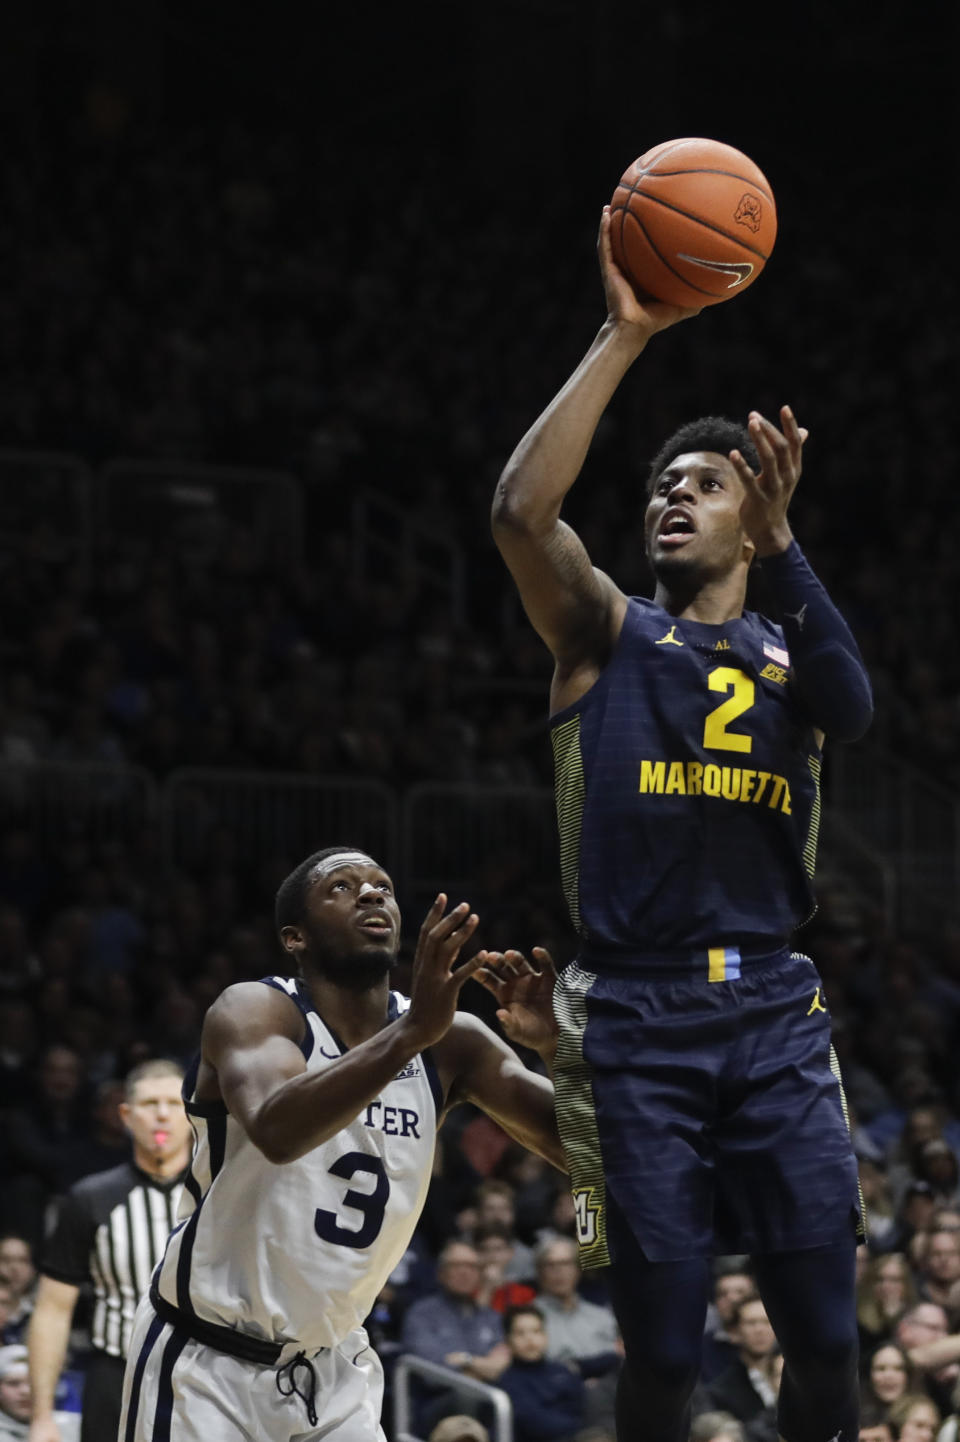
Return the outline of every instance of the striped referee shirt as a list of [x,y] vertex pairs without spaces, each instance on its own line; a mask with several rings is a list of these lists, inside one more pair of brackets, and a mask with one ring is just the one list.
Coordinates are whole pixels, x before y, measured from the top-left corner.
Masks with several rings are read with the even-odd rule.
[[56,1281],[79,1287],[92,1283],[94,1295],[91,1341],[93,1348],[115,1357],[126,1357],[136,1308],[148,1289],[153,1270],[162,1255],[170,1232],[175,1224],[184,1174],[161,1182],[129,1162],[87,1177],[72,1186],[59,1206],[53,1230],[45,1242],[39,1270]]

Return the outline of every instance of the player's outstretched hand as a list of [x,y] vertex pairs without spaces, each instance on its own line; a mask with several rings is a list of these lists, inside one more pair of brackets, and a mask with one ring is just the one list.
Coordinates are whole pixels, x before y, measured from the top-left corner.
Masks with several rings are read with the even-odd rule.
[[456,1012],[459,994],[463,985],[482,965],[482,953],[453,970],[459,953],[475,932],[479,919],[466,903],[461,903],[444,916],[448,897],[441,892],[434,902],[421,927],[412,970],[411,999],[407,1019],[423,1037],[422,1046],[428,1046],[439,1040],[449,1028]]
[[551,955],[544,947],[534,947],[532,953],[536,967],[518,951],[509,950],[504,953],[486,951],[477,953],[483,964],[475,974],[475,979],[489,990],[498,1002],[497,1018],[509,1040],[536,1051],[550,1060],[555,1052],[558,1031],[552,1005],[557,973]]
[[639,334],[644,339],[678,322],[699,314],[700,308],[683,308],[647,297],[640,298],[628,279],[617,265],[613,257],[610,233],[611,213],[609,204],[603,208],[597,245],[609,319],[617,323],[636,326]]
[[782,431],[758,412],[749,412],[748,427],[760,461],[761,471],[755,474],[740,452],[732,451],[729,457],[744,486],[744,498],[741,508],[741,520],[760,557],[785,551],[791,543],[792,533],[787,518],[787,508],[802,472],[802,449],[809,432],[798,425],[790,406],[783,406],[780,412]]

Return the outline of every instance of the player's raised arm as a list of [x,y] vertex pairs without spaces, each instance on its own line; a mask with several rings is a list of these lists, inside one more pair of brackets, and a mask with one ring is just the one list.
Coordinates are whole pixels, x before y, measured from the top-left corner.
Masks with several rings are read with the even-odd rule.
[[417,1053],[443,1037],[452,1022],[462,984],[482,965],[480,957],[451,970],[462,947],[475,930],[478,920],[465,902],[444,916],[447,897],[439,896],[422,926],[415,960],[412,1004],[404,1015],[346,1053],[323,1071],[308,1071],[300,1044],[303,1024],[298,1010],[287,995],[255,983],[241,983],[227,989],[212,1007],[204,1023],[201,1046],[204,1064],[215,1072],[221,1098],[252,1141],[270,1161],[280,1164],[292,1162],[333,1136],[358,1115]]
[[809,717],[821,734],[838,741],[856,740],[867,730],[873,715],[872,689],[867,671],[850,629],[810,567],[793,536],[787,516],[788,506],[801,474],[803,447],[809,432],[799,426],[790,406],[780,408],[780,428],[757,412],[750,412],[749,429],[761,466],[755,473],[738,450],[730,455],[745,490],[740,517],[761,561],[767,588],[781,616],[784,635],[789,650],[793,683]]
[[[460,1012],[442,1043],[435,1050],[438,1063],[448,1082],[447,1107],[463,1102],[472,1102],[501,1125],[514,1139],[561,1170],[567,1170],[556,1122],[552,1084],[543,1076],[525,1066],[508,1046],[477,1018]],[[535,967],[518,952],[480,952],[475,960],[484,964],[474,975],[499,1001],[497,1017],[510,1039],[538,1053],[548,1069],[552,1069],[557,1042],[557,1028],[551,1005],[556,975],[551,957],[544,948],[534,948]]]
[[575,532],[560,519],[561,503],[580,472],[600,418],[625,374],[655,332],[697,312],[653,301],[642,304],[611,258],[609,208],[605,208],[597,241],[608,311],[607,319],[580,365],[516,448],[499,480],[491,512],[495,540],[515,579],[530,620],[557,660],[560,674],[586,663],[602,665],[620,629],[626,598],[608,577],[595,569]]

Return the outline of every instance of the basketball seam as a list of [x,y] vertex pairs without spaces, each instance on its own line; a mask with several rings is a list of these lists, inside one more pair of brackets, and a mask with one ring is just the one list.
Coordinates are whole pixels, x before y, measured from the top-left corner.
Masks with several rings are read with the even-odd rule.
[[699,167],[695,169],[686,169],[666,171],[655,170],[651,168],[643,169],[638,177],[638,182],[650,175],[655,179],[664,178],[672,178],[677,176],[714,175],[735,179],[752,189],[757,191],[773,205],[775,200],[771,193],[756,183],[751,179],[741,175],[737,172],[730,172],[717,168]]
[[[698,216],[692,215],[675,204],[640,190],[638,185],[630,188],[626,203],[611,205],[611,211],[624,210],[640,223],[636,214],[629,206],[629,197],[639,193],[645,200],[669,210],[722,237],[742,246],[765,263],[769,258],[769,254],[765,254],[739,235],[733,235],[707,220],[701,220]],[[621,224],[621,244],[623,227]]]
[[[628,214],[638,226],[651,249],[664,266],[689,289],[707,297],[715,299],[715,293],[697,285],[676,269],[660,251],[647,232],[642,222],[633,211],[624,207],[625,218]],[[621,231],[621,244],[623,244],[622,239],[622,226]]]

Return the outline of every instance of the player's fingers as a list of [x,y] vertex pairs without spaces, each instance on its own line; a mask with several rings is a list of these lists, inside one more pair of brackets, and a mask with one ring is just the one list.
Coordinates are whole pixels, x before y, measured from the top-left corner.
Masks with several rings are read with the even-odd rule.
[[439,893],[423,921],[420,930],[420,935],[423,940],[442,916],[447,903],[447,896],[443,893]]
[[784,435],[788,442],[791,458],[796,465],[800,464],[803,445],[807,438],[809,433],[805,428],[799,426],[790,405],[786,405],[781,408],[780,414]]
[[438,954],[445,962],[447,966],[451,966],[462,948],[473,934],[479,924],[479,916],[474,913],[470,913],[460,921],[454,931],[440,940],[438,944]]
[[[757,479],[762,483],[763,480],[774,481],[782,466],[782,461],[786,459],[786,444],[781,434],[757,413],[752,413],[748,426],[751,437],[761,464],[761,473]],[[774,437],[779,439],[779,449]]]
[[430,931],[430,935],[434,942],[442,942],[461,927],[470,913],[469,903],[461,902],[445,916],[435,922]]
[[532,954],[538,964],[541,974],[549,976],[551,979],[556,980],[557,974],[556,967],[551,954],[547,948],[537,946],[532,949]]
[[458,991],[464,985],[466,981],[472,979],[482,967],[479,957],[475,955],[456,968],[451,975],[451,980]]
[[739,450],[734,450],[729,453],[729,458],[742,482],[749,492],[759,494],[759,477],[752,469]]
[[523,954],[516,950],[508,949],[504,956],[504,964],[514,976],[534,974],[534,969]]
[[504,981],[485,966],[481,966],[474,974],[472,979],[482,985],[499,1000],[505,986]]

